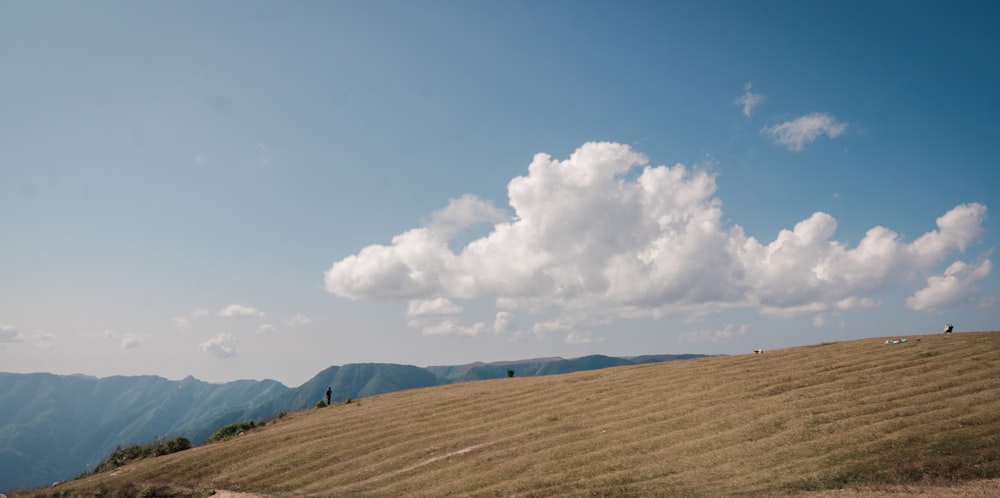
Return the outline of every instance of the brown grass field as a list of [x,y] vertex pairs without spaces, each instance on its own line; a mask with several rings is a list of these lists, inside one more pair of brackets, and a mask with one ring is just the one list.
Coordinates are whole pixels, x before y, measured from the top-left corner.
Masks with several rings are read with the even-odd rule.
[[621,496],[1000,496],[1000,332],[965,333],[906,336],[908,343],[887,345],[885,337],[783,349],[754,354],[706,358],[542,377],[516,377],[397,392],[290,414],[231,440],[136,462],[116,470],[13,496],[111,496],[143,493],[147,496],[235,496],[231,491],[261,496],[480,497]]

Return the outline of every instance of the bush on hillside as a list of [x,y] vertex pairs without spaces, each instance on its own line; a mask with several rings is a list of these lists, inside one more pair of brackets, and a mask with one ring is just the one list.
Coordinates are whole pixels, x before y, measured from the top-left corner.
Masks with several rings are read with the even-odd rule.
[[205,444],[216,442],[228,439],[250,430],[258,425],[252,420],[248,421],[242,421],[227,425],[219,429],[213,434],[205,440]]
[[174,453],[192,448],[189,440],[181,437],[171,440],[158,439],[148,443],[125,446],[119,446],[104,460],[89,473],[94,474],[115,469],[132,461]]
[[316,403],[315,407],[318,408],[323,408],[327,406],[327,405],[324,400],[320,400]]

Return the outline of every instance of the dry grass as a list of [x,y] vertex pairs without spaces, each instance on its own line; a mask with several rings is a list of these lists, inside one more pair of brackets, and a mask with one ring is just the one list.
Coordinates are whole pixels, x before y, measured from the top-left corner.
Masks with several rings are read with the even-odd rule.
[[879,338],[770,351],[764,354],[698,359],[544,377],[499,379],[385,394],[342,405],[296,413],[232,440],[132,464],[113,472],[68,483],[35,494],[93,495],[99,490],[158,485],[197,495],[218,488],[272,496],[734,496],[771,496],[808,494],[815,496],[994,496],[1000,494],[1000,480],[970,480],[1000,478],[1000,332],[912,336],[906,344],[887,345]]

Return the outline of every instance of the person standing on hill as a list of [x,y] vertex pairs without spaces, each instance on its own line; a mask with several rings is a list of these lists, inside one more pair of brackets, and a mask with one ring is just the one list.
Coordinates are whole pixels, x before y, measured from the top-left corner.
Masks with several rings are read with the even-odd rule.
[[325,393],[327,406],[328,404],[329,406],[330,402],[332,393],[331,387],[328,387]]

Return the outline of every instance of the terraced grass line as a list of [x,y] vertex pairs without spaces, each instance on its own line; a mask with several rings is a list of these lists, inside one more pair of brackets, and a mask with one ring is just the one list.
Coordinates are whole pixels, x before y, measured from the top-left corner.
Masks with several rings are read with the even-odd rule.
[[[823,488],[867,484],[887,493],[917,483],[923,491],[960,489],[977,494],[979,488],[941,487],[958,479],[1000,477],[1000,333],[911,336],[907,344],[885,345],[882,338],[810,346],[745,355],[632,366],[547,377],[523,377],[473,382],[387,394],[291,415],[235,439],[129,465],[118,475],[99,475],[59,486],[58,492],[84,492],[126,486],[162,485],[180,490],[235,489],[273,496],[764,496],[823,492]],[[980,486],[1000,494],[1000,479]],[[45,491],[14,496],[45,496]]]

